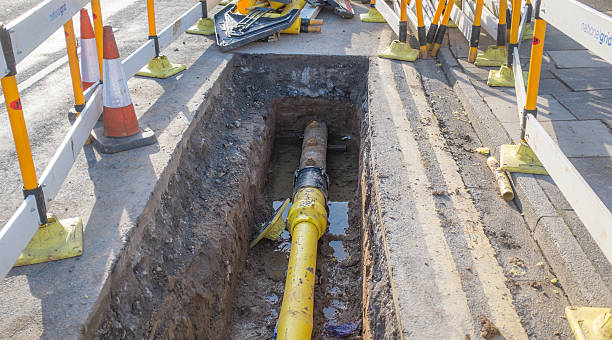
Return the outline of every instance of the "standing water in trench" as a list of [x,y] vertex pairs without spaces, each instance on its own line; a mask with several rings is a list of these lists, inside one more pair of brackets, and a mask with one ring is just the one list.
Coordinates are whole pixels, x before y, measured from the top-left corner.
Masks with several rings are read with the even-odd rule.
[[[313,339],[336,339],[329,336],[325,328],[349,323],[361,322],[361,247],[360,200],[358,188],[358,172],[359,146],[355,136],[338,136],[330,135],[328,145],[347,145],[346,151],[327,151],[327,173],[330,181],[328,207],[329,211],[329,223],[327,232],[319,240],[316,266]],[[272,339],[281,307],[287,268],[291,245],[291,236],[286,229],[277,241],[263,240],[248,252],[245,268],[240,277],[233,303],[233,319],[230,331],[230,339]],[[292,138],[276,138],[265,193],[265,204],[256,215],[258,225],[268,219],[283,200],[292,195],[294,174],[299,165],[302,139]],[[353,336],[347,339],[360,339],[360,326]]]

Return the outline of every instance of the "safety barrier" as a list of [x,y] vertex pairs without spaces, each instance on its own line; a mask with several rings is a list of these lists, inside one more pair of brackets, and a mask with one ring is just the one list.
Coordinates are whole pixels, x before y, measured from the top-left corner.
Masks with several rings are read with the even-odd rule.
[[[37,233],[45,227],[57,222],[56,218],[47,218],[46,203],[55,197],[103,111],[103,92],[104,84],[98,82],[83,92],[72,17],[90,2],[92,7],[97,54],[100,71],[100,80],[104,74],[102,69],[103,31],[100,0],[46,0],[8,24],[0,27],[0,38],[3,54],[0,58],[0,73],[5,100],[10,120],[23,181],[25,199],[9,220],[0,231],[0,279],[4,277],[13,266],[24,249]],[[68,57],[75,100],[75,106],[78,116],[62,142],[54,154],[40,178],[36,175],[17,84],[15,77],[17,64],[22,61],[36,48],[63,25],[65,33]],[[218,0],[207,1],[201,0],[164,29],[157,34],[155,26],[155,15],[152,0],[148,0],[149,40],[121,62],[128,80],[147,64],[151,70],[151,63],[168,64],[167,59],[162,62],[160,52],[180,35],[197,22],[206,21],[208,11],[218,4]],[[80,254],[75,234],[69,234],[75,237],[75,245],[60,257],[47,257],[40,261],[36,260],[28,263],[36,263]],[[40,254],[32,254],[36,257],[45,257]],[[74,219],[71,223],[78,224]]]
[[[550,175],[608,260],[612,263],[612,238],[606,237],[612,224],[612,214],[580,174],[557,144],[537,120],[537,103],[546,26],[549,22],[562,32],[608,62],[612,64],[612,39],[607,31],[612,27],[612,18],[575,0],[535,0],[535,22],[533,28],[532,45],[527,83],[522,75],[518,46],[523,31],[530,18],[532,12],[531,1],[528,0],[523,11],[522,19],[517,10],[513,13],[506,62],[499,71],[491,71],[488,84],[498,86],[505,86],[504,81],[515,87],[521,134],[521,141],[516,145],[501,145],[501,169],[513,172],[546,173]],[[576,307],[571,306],[566,308],[567,318],[578,339],[596,338],[609,339],[612,332],[612,310],[608,308]],[[466,38],[472,43],[471,33],[463,22],[476,22],[475,10],[464,0],[461,11],[455,15],[459,28]],[[502,38],[495,28],[486,7],[483,11],[483,25],[490,35]],[[521,0],[512,0],[514,10],[521,7]],[[504,20],[499,19],[498,29],[505,29],[501,24]]]

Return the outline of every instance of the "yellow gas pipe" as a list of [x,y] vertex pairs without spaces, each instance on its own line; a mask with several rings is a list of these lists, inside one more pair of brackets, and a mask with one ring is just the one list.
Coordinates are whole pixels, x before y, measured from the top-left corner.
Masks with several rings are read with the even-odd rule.
[[287,222],[292,238],[292,242],[284,293],[281,310],[279,317],[277,335],[276,339],[281,340],[310,339],[313,326],[314,291],[317,249],[317,241],[325,233],[327,226],[327,217],[326,198],[327,182],[324,174],[327,143],[327,129],[325,124],[314,121],[309,124],[305,130],[300,166],[294,186],[293,204],[289,212]]

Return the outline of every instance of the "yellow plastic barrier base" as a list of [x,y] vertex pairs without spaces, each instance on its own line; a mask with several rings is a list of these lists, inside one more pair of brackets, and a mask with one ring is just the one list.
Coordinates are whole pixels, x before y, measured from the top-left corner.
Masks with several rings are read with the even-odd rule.
[[260,241],[264,238],[272,240],[276,240],[281,234],[286,227],[286,224],[282,216],[290,201],[288,198],[283,203],[275,212],[271,220],[267,221],[262,227],[254,239],[250,242],[249,247],[252,248]]
[[416,49],[410,47],[409,43],[405,42],[401,42],[397,40],[394,40],[389,47],[382,52],[379,57],[383,58],[399,60],[406,61],[414,61],[418,58],[420,51]]
[[376,8],[370,8],[368,12],[369,13],[364,13],[360,14],[360,19],[362,22],[375,23],[385,23],[386,21],[384,18]]
[[521,37],[522,40],[532,40],[533,38],[533,24],[531,23],[527,23],[523,28],[522,36]]
[[22,266],[52,261],[74,257],[82,255],[83,251],[83,226],[81,217],[66,219],[61,221],[50,215],[47,225],[41,226],[27,246],[21,254],[14,266]]
[[612,312],[610,308],[579,307],[575,306],[568,306],[565,310],[567,318],[571,328],[574,333],[577,340],[612,340]]
[[457,26],[455,22],[451,19],[450,18],[447,24],[447,28],[457,28]]
[[[493,87],[515,87],[515,80],[514,73],[512,68],[504,64],[500,68],[499,70],[490,70],[488,78],[487,85]],[[527,84],[528,76],[528,72],[523,71],[523,79],[525,84]]]
[[166,56],[160,56],[155,58],[151,61],[136,74],[140,76],[158,78],[165,79],[170,77],[186,69],[185,65],[174,64],[170,63]]
[[507,62],[507,53],[505,47],[499,47],[494,45],[490,45],[484,53],[478,53],[475,63],[476,66],[501,66]]
[[500,152],[500,169],[505,171],[514,172],[549,175],[533,151],[524,141],[516,145],[501,145]]
[[214,21],[210,18],[200,18],[195,28],[190,29],[186,30],[186,33],[193,34],[204,35],[211,36],[209,35],[214,35],[215,33]]

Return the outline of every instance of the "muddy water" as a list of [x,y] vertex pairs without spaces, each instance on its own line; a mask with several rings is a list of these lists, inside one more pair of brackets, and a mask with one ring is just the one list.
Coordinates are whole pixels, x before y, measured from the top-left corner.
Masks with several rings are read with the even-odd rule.
[[[357,186],[359,147],[355,136],[343,136],[330,136],[329,144],[347,146],[347,151],[329,151],[327,158],[327,171],[330,179],[329,198],[329,224],[328,231],[319,241],[317,261],[313,339],[333,339],[326,333],[326,327],[338,325],[348,322],[361,321],[361,273],[360,269],[361,241],[359,202]],[[264,240],[248,253],[245,268],[240,277],[233,303],[233,320],[231,324],[230,339],[272,339],[282,302],[284,283],[291,245],[291,239],[288,231],[284,231],[277,241]],[[256,215],[258,224],[262,222],[292,193],[294,171],[298,166],[301,149],[301,138],[285,138],[276,139],[265,193],[266,203]],[[350,339],[360,339],[360,330]]]

